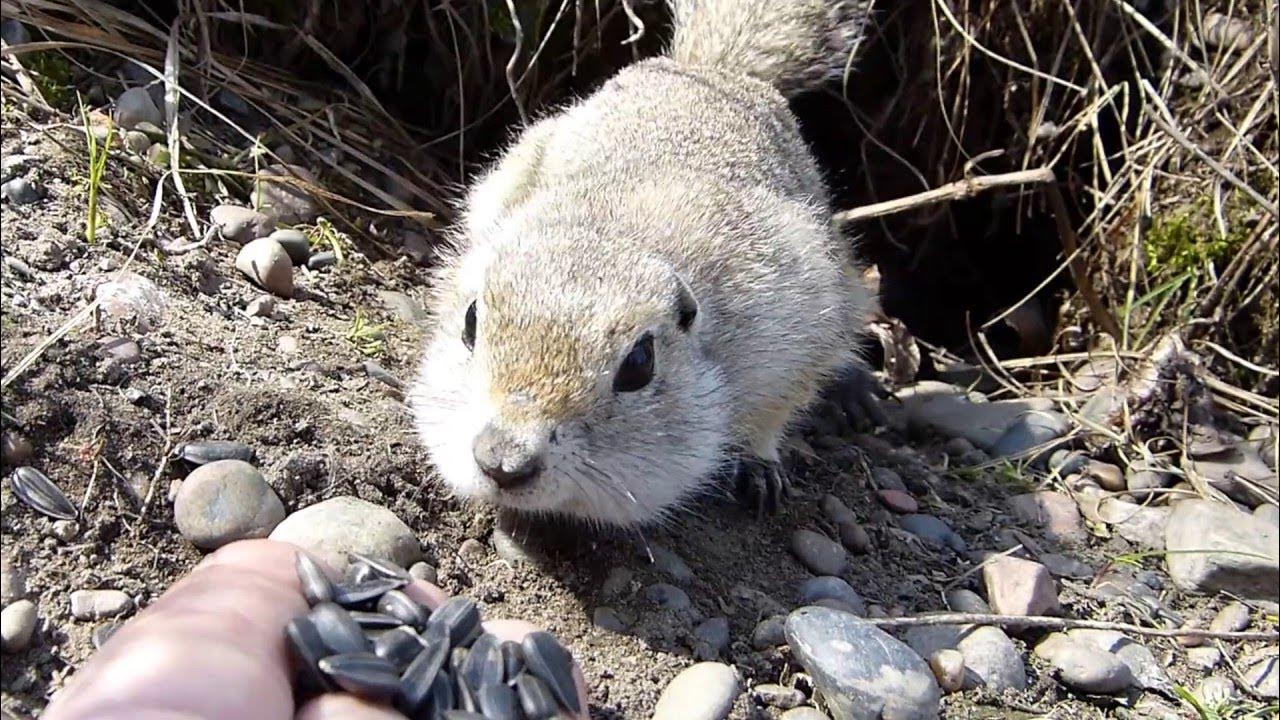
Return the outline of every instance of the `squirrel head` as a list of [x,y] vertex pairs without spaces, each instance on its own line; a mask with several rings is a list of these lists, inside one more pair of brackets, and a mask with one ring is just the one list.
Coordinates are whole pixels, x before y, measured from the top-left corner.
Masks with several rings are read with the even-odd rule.
[[708,319],[685,280],[667,263],[637,251],[591,252],[601,244],[581,227],[525,228],[518,234],[476,244],[447,264],[432,311],[435,321],[420,372],[409,397],[418,430],[444,483],[456,494],[522,510],[569,515],[607,524],[625,525],[660,520],[669,509],[702,484],[719,462],[728,439],[728,394],[716,365],[705,356],[700,336]]

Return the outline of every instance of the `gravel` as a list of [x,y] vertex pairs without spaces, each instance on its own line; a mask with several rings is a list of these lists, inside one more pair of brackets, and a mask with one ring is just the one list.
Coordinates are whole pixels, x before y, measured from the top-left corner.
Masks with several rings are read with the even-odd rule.
[[1039,563],[1018,558],[1006,556],[992,559],[983,566],[983,576],[987,594],[987,601],[993,612],[999,614],[1025,616],[1051,614],[1058,610],[1058,602],[1056,586],[1047,568]]
[[1085,643],[1065,640],[1056,647],[1048,659],[1057,671],[1059,680],[1072,689],[1091,694],[1109,694],[1118,693],[1131,685],[1133,679],[1130,669],[1114,655]]
[[960,553],[964,552],[967,546],[964,540],[944,521],[932,515],[922,514],[909,514],[898,517],[898,523],[902,529],[929,542],[949,548],[955,552]]
[[39,189],[32,183],[24,178],[18,177],[7,181],[0,185],[0,195],[6,200],[16,205],[25,205],[37,202],[40,198]]
[[1000,628],[989,626],[967,626],[948,625],[911,627],[905,635],[905,642],[924,658],[931,658],[940,651],[955,650],[961,654],[966,671],[962,680],[962,686],[967,689],[983,685],[997,691],[1026,689],[1027,684],[1025,668],[1020,654],[1010,638]]
[[848,567],[848,555],[843,547],[825,536],[810,530],[800,529],[794,532],[791,538],[790,548],[797,559],[812,572],[819,575],[841,575]]
[[273,231],[274,223],[268,216],[248,208],[232,205],[220,205],[213,208],[210,215],[211,223],[218,227],[220,235],[224,238],[242,244],[267,236]]
[[134,603],[131,597],[120,590],[108,589],[101,590],[75,590],[70,595],[70,605],[72,616],[78,620],[95,620],[121,616],[133,611]]
[[866,616],[866,604],[863,598],[844,580],[838,577],[830,576],[819,576],[807,580],[800,586],[798,594],[801,604],[814,604],[823,599],[833,599],[839,601],[850,608],[856,615]]
[[238,253],[235,262],[236,268],[260,287],[280,297],[291,298],[294,293],[294,283],[292,263],[288,254],[284,247],[271,238],[259,238],[246,244]]
[[146,88],[140,87],[135,87],[124,91],[116,100],[114,116],[116,124],[126,130],[134,130],[143,122],[149,123],[156,126],[164,125],[164,116]]

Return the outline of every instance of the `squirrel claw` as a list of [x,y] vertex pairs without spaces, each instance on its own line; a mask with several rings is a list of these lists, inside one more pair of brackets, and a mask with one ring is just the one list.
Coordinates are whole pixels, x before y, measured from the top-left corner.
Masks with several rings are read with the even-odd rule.
[[744,506],[755,509],[758,520],[762,519],[766,513],[772,515],[776,513],[783,502],[791,497],[790,481],[780,462],[753,458],[740,459],[736,473],[736,494]]
[[887,426],[888,420],[881,406],[881,400],[893,397],[869,369],[859,365],[854,365],[845,370],[833,388],[833,396],[853,428],[858,429]]

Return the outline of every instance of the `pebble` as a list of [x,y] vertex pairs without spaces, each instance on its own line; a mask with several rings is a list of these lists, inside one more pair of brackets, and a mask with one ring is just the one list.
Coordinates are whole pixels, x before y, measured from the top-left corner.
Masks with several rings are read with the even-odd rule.
[[278,296],[289,298],[293,296],[294,286],[292,263],[285,249],[277,241],[267,238],[259,238],[244,245],[236,256],[235,265],[242,273],[261,287]]
[[954,612],[981,614],[991,614],[991,607],[976,593],[967,589],[954,589],[946,592],[944,597],[947,607]]
[[620,617],[615,609],[607,606],[601,606],[594,609],[592,615],[592,623],[596,626],[609,632],[618,633],[625,631],[627,625]]
[[125,615],[135,607],[132,598],[122,591],[108,589],[106,590],[81,590],[73,591],[70,595],[70,605],[72,616],[78,620],[95,620]]
[[1054,650],[1049,661],[1057,669],[1061,682],[1074,689],[1088,694],[1108,694],[1117,693],[1128,687],[1134,681],[1130,669],[1114,655],[1084,643],[1067,640]]
[[1125,475],[1125,488],[1140,502],[1144,502],[1150,499],[1153,495],[1152,491],[1164,488],[1171,484],[1172,476],[1166,473],[1150,470],[1131,470]]
[[100,357],[106,360],[112,365],[121,366],[131,365],[141,361],[142,357],[140,347],[137,342],[127,338],[119,337],[104,337],[97,342],[97,352]]
[[290,228],[279,228],[266,237],[279,243],[286,251],[293,265],[305,265],[311,255],[311,245],[306,235],[301,231]]
[[898,518],[899,526],[904,530],[925,540],[946,546],[958,553],[964,552],[967,546],[963,539],[953,531],[949,525],[935,516],[923,514],[908,514]]
[[1101,499],[1097,506],[1097,516],[1112,526],[1118,535],[1145,550],[1163,551],[1168,522],[1172,511],[1168,506],[1157,507],[1141,505],[1125,501],[1117,497],[1107,497]]
[[[275,218],[282,224],[290,225],[313,222],[318,215],[318,207],[310,193],[303,189],[290,184],[255,179],[252,195],[254,207],[261,212]],[[305,168],[295,165],[274,164],[264,168],[259,172],[259,176],[292,177],[299,181],[318,186],[318,182],[314,175]]]
[[410,528],[388,509],[352,496],[339,496],[304,508],[286,517],[270,534],[270,539],[293,543],[307,550],[340,573],[344,573],[349,563],[347,553],[353,552],[376,558],[385,558],[405,568],[422,559],[421,545]]
[[474,538],[467,538],[459,545],[458,554],[466,561],[473,564],[483,561],[488,553],[488,551],[483,542]]
[[1114,492],[1120,492],[1126,490],[1126,483],[1123,472],[1119,467],[1113,464],[1093,460],[1088,462],[1082,473],[1092,479],[1103,489]]
[[832,522],[836,524],[841,543],[851,552],[858,554],[865,554],[870,550],[871,542],[869,535],[858,521],[856,515],[836,496],[829,494],[822,499],[820,506],[823,512]]
[[1173,686],[1163,666],[1146,646],[1117,631],[1094,629],[1074,629],[1067,632],[1068,641],[1090,645],[1114,656],[1127,666],[1135,686],[1148,690],[1154,690],[1166,695],[1172,695],[1174,691]]
[[24,465],[34,454],[34,449],[30,441],[25,437],[16,433],[5,432],[0,438],[0,462],[9,467]]
[[662,692],[653,711],[652,720],[721,720],[729,715],[735,700],[741,692],[741,685],[737,673],[731,666],[714,662],[700,662],[689,667],[678,674]]
[[954,650],[961,654],[965,671],[961,684],[967,689],[979,686],[985,686],[997,691],[1026,689],[1027,683],[1025,668],[1020,654],[1013,642],[1000,628],[989,626],[940,625],[911,627],[904,637],[906,643],[923,657],[930,658],[939,651]]
[[37,608],[33,602],[23,599],[7,605],[0,613],[0,651],[7,653],[15,653],[20,652],[28,647],[33,636],[37,621]]
[[1056,540],[1077,540],[1083,538],[1085,534],[1083,528],[1080,513],[1074,500],[1066,494],[1052,491],[1043,491],[1018,495],[1010,498],[1008,502],[1014,516],[1025,523],[1042,529],[1046,537]]
[[306,264],[307,268],[312,271],[316,271],[337,264],[337,254],[331,251],[323,251],[314,254],[309,258]]
[[269,217],[252,209],[233,205],[220,205],[213,208],[210,215],[211,222],[218,227],[222,238],[243,244],[258,238],[264,238],[273,231],[274,223]]
[[688,584],[694,582],[695,576],[692,570],[682,558],[674,552],[659,545],[652,545],[650,548],[655,568],[668,576],[677,583]]
[[899,490],[881,490],[877,492],[877,496],[880,501],[885,507],[894,512],[901,514],[907,514],[916,513],[919,509],[919,504],[916,499],[909,494]]
[[147,148],[146,153],[147,162],[155,166],[162,167],[170,165],[171,157],[169,148],[165,145],[160,143],[154,143]]
[[983,576],[989,605],[996,614],[1023,616],[1035,616],[1056,612],[1059,608],[1056,586],[1047,568],[1040,563],[1013,557],[1006,556],[992,559],[983,566]]
[[1088,579],[1093,577],[1096,571],[1089,565],[1073,557],[1056,553],[1044,553],[1037,556],[1038,561],[1045,565],[1053,576],[1075,579]]
[[26,581],[26,576],[22,569],[13,564],[6,558],[0,563],[0,605],[5,605],[25,597],[27,592]]
[[800,529],[794,532],[791,538],[790,548],[797,559],[811,571],[819,575],[842,575],[848,567],[848,555],[843,547],[825,536],[810,530]]
[[988,402],[973,402],[973,395],[960,387],[937,381],[923,381],[894,393],[900,398],[909,426],[928,428],[949,437],[964,437],[978,447],[990,448],[1022,414],[1034,410],[1052,410],[1053,402],[1039,398]]
[[1262,696],[1274,700],[1280,698],[1280,658],[1273,656],[1261,660],[1248,668],[1244,673],[1245,682],[1257,693]]
[[1237,632],[1245,630],[1251,622],[1251,612],[1247,606],[1239,602],[1231,602],[1221,609],[1210,623],[1209,630],[1216,632]]
[[404,322],[410,324],[420,324],[427,320],[427,314],[422,305],[407,294],[401,292],[385,290],[379,290],[377,293],[379,298],[391,313]]
[[836,720],[879,720],[883,718],[932,718],[938,716],[941,692],[927,663],[904,643],[855,616],[828,609],[808,607],[791,612],[786,621],[786,635],[794,657],[805,668]]
[[76,539],[79,534],[80,530],[79,524],[73,520],[59,520],[52,523],[49,530],[50,535],[65,543],[69,543]]
[[30,165],[40,159],[37,155],[20,154],[7,154],[0,158],[0,182],[9,180],[17,175],[26,171]]
[[1020,455],[1059,438],[1071,427],[1067,417],[1055,411],[1038,411],[1020,415],[990,447],[991,454],[998,457],[1006,457]]
[[245,308],[245,314],[250,317],[271,317],[274,313],[276,306],[276,302],[274,298],[269,295],[259,295],[247,304]]
[[9,19],[0,24],[0,36],[4,41],[6,45],[13,46],[22,45],[32,41],[29,32],[21,22],[13,19]]
[[896,490],[902,492],[906,492],[907,488],[900,475],[895,471],[886,467],[876,467],[871,469],[871,478],[873,486],[880,490]]
[[780,720],[830,720],[828,716],[815,708],[809,707],[801,707],[785,711],[780,717]]
[[690,598],[681,588],[665,583],[656,583],[645,588],[642,592],[642,597],[649,602],[668,610],[680,611],[689,609],[692,605]]
[[1052,453],[1048,462],[1048,469],[1061,477],[1080,473],[1089,462],[1088,456],[1077,450],[1059,449]]
[[777,684],[761,684],[752,688],[751,694],[761,705],[783,709],[791,709],[802,705],[806,699],[804,693],[797,689]]
[[623,567],[615,567],[610,570],[601,586],[601,596],[606,599],[613,599],[619,597],[629,590],[630,584],[633,578],[633,574],[630,569]]
[[438,576],[437,569],[433,566],[425,562],[420,561],[412,564],[408,570],[410,576],[417,580],[421,580],[434,585],[438,583]]
[[1237,693],[1234,683],[1228,678],[1221,676],[1212,676],[1203,679],[1197,686],[1192,694],[1204,705],[1211,708],[1217,708],[1231,701],[1236,697]]
[[962,457],[976,449],[974,445],[968,440],[962,437],[954,437],[947,440],[943,447],[943,451],[949,456],[956,458]]
[[155,283],[143,276],[130,272],[121,272],[114,275],[113,279],[102,283],[95,288],[94,296],[103,315],[119,324],[135,327],[139,332],[146,332],[164,323],[169,303],[167,296]]
[[713,659],[728,648],[730,639],[730,627],[727,619],[723,617],[713,617],[698,624],[694,630],[694,636],[700,649],[704,649],[709,655],[706,659]]
[[164,125],[164,116],[146,88],[140,87],[134,87],[123,92],[116,100],[114,116],[116,124],[125,130],[135,130],[140,123],[146,122],[156,126]]
[[40,198],[40,193],[34,184],[22,177],[17,177],[3,183],[0,187],[0,196],[16,205],[24,205],[37,202]]
[[751,641],[752,647],[762,651],[782,646],[787,644],[785,633],[785,615],[774,615],[760,621],[753,630]]
[[814,604],[823,599],[833,599],[839,601],[857,615],[866,616],[866,605],[864,599],[853,589],[849,583],[839,577],[829,576],[819,576],[807,580],[799,587],[799,595],[801,604]]
[[136,130],[130,130],[125,133],[124,143],[125,147],[135,154],[142,155],[148,150],[152,143],[147,134]]
[[1164,558],[1169,574],[1175,585],[1185,590],[1208,593],[1224,591],[1249,599],[1276,601],[1280,596],[1280,528],[1222,503],[1199,499],[1175,503],[1166,527],[1165,544],[1169,551]]
[[407,256],[413,263],[421,265],[426,264],[433,256],[431,246],[425,237],[419,233],[410,231],[405,233],[402,237],[401,247],[403,254]]
[[929,664],[939,685],[943,691],[949,693],[962,689],[965,673],[964,657],[959,651],[952,649],[940,649],[929,656]]
[[174,518],[180,533],[197,548],[211,550],[240,539],[265,537],[286,517],[283,504],[258,470],[243,460],[228,459],[215,461],[199,466],[185,478],[174,502]]
[[1222,653],[1217,647],[1209,646],[1204,646],[1200,647],[1194,647],[1187,650],[1187,661],[1190,666],[1205,671],[1211,670],[1217,667],[1222,661]]

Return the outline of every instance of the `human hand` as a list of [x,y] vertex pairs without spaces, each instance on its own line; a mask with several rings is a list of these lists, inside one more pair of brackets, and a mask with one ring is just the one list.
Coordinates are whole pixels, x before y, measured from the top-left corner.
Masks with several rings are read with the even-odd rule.
[[[207,557],[136,617],[119,628],[97,654],[75,673],[42,715],[43,720],[152,720],[169,719],[310,720],[404,720],[404,716],[389,706],[371,703],[346,693],[329,693],[295,709],[284,627],[293,618],[308,611],[295,570],[296,545],[269,540],[245,540],[228,545]],[[485,621],[485,630],[504,640],[518,640],[538,628],[520,620]],[[403,590],[432,610],[448,596],[440,589],[419,580]],[[587,720],[585,680],[575,662],[574,676],[584,708],[579,717]]]

